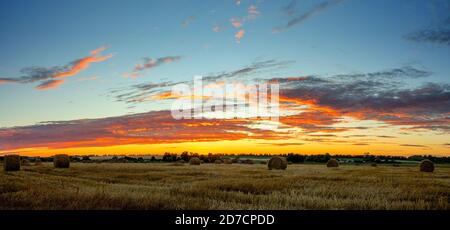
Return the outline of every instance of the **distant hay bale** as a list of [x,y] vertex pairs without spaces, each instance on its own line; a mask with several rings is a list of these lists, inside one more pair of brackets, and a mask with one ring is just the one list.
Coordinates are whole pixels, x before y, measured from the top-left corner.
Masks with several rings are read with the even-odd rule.
[[327,167],[339,167],[339,162],[335,159],[334,158],[330,159],[327,163]]
[[5,155],[3,164],[4,166],[4,171],[19,171],[20,169],[21,163],[20,156],[18,155]]
[[373,167],[377,167],[377,164],[375,163],[371,163],[372,168]]
[[400,167],[400,164],[393,164],[393,167]]
[[234,162],[230,159],[227,158],[223,160],[223,163],[226,164],[231,164]]
[[23,166],[30,166],[31,164],[29,160],[27,159],[22,159],[21,164]]
[[223,163],[222,160],[218,159],[213,162],[216,164],[222,164]]
[[192,157],[189,161],[189,164],[192,165],[200,165],[201,164],[201,160],[200,159],[196,157]]
[[254,164],[254,161],[250,159],[247,159],[242,162],[245,164]]
[[288,163],[286,159],[287,158],[281,157],[273,157],[268,161],[267,165],[269,170],[275,169],[280,170],[285,170],[287,167]]
[[239,157],[234,158],[232,159],[232,163],[239,163],[240,161]]
[[69,168],[70,164],[70,159],[68,155],[64,154],[59,154],[61,155],[55,155],[54,157],[54,161],[53,161],[55,169],[56,168]]
[[435,167],[434,168],[434,163],[431,161],[427,159],[426,159],[422,161],[421,160],[420,167],[420,171],[423,172],[433,172]]

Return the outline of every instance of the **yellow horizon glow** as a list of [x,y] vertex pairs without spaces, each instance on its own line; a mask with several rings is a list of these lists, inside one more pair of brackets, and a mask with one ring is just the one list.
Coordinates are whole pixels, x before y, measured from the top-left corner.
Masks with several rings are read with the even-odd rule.
[[[5,151],[0,151],[0,155],[13,153],[25,156],[37,156],[46,157],[58,154],[81,155],[161,155],[167,152],[176,153],[180,153],[184,151],[195,152],[204,155],[210,153],[239,154],[283,154],[288,153],[311,154],[322,154],[326,153],[335,154],[343,154],[356,155],[368,152],[373,155],[386,155],[407,156],[419,154],[432,154],[438,156],[446,156],[450,155],[449,148],[437,145],[431,148],[421,148],[407,147],[389,144],[374,144],[358,146],[346,143],[327,143],[327,144],[312,142],[304,143],[297,141],[303,144],[291,144],[294,140],[279,141],[251,140],[235,140],[232,141],[193,142],[162,144],[150,144],[122,145],[98,147],[89,147],[67,148],[56,149],[42,148],[33,148],[17,149]],[[285,146],[279,146],[286,144]]]

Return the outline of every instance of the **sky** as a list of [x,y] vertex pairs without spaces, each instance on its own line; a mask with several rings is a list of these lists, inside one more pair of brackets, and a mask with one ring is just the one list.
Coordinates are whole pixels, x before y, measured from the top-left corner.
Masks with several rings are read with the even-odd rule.
[[[41,156],[63,153],[82,155],[89,154],[156,154],[187,151],[203,153],[251,153],[358,154],[364,153],[402,155],[427,154],[450,156],[450,2],[445,0],[376,0],[170,0],[126,1],[122,0],[68,1],[44,0],[3,0],[0,6],[0,154],[13,153]],[[214,87],[231,82],[279,84],[280,119],[276,122],[250,117],[175,120],[171,115],[171,107],[178,97],[171,92],[172,87],[180,83],[191,85],[195,76],[202,76],[208,85]]]

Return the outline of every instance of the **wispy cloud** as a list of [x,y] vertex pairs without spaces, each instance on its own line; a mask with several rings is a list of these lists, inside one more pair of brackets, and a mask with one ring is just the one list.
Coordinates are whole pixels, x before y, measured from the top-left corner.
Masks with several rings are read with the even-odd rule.
[[297,0],[291,0],[289,4],[283,7],[282,7],[281,11],[285,14],[289,16],[295,15],[296,11]]
[[182,56],[164,56],[166,57],[155,58],[157,59],[146,57],[142,58],[143,62],[136,65],[131,73],[125,73],[124,76],[134,78],[140,76],[140,73],[141,75],[143,71],[150,69],[155,68],[164,64],[168,64],[171,63],[176,62],[182,59]]
[[56,88],[63,84],[66,81],[63,79],[55,79],[57,80],[52,80],[46,81],[35,87],[38,90],[44,90]]
[[[217,72],[218,73],[211,73],[203,74],[203,81],[206,83],[212,83],[229,80],[243,79],[263,73],[268,74],[273,74],[280,70],[285,68],[293,62],[290,61],[264,60],[260,61],[257,61],[250,64],[233,70]],[[118,101],[128,103],[140,103],[145,101],[153,96],[162,92],[169,91],[172,86],[183,83],[186,84],[192,84],[192,81],[183,81],[179,82],[165,81],[166,82],[154,83],[144,83],[135,85],[121,89],[115,89],[110,91],[110,94]]]
[[[80,59],[78,59],[64,66],[48,67],[49,68],[41,67],[30,67],[24,68],[20,71],[25,75],[17,78],[0,78],[0,83],[20,83],[24,84],[29,83],[33,83],[39,81],[45,81],[35,88],[40,90],[54,88],[65,82],[63,81],[50,81],[53,79],[72,76],[76,75],[83,70],[89,67],[91,63],[101,62],[106,60],[114,56],[111,54],[103,56],[98,55],[103,51],[106,50],[106,47],[101,47],[97,49],[90,52],[90,55]],[[54,86],[52,87],[46,87],[48,86]]]
[[424,29],[426,30],[421,30],[413,32],[405,36],[406,39],[411,41],[418,42],[422,42],[435,43],[445,45],[450,45],[450,29]]
[[428,148],[428,146],[424,145],[410,144],[402,144],[399,146],[410,147],[424,148]]
[[230,22],[233,27],[237,28],[241,28],[243,24],[243,22],[240,18],[234,17],[230,19]]
[[265,145],[280,146],[299,146],[304,145],[304,143],[294,142],[289,142],[285,143],[261,143]]
[[237,33],[236,31],[235,38],[237,43],[240,43],[241,39],[243,38],[245,34],[245,30],[243,29],[239,30]]
[[218,33],[218,32],[222,32],[223,31],[225,27],[221,25],[217,24],[216,24],[212,27],[212,31]]
[[273,32],[276,33],[284,31],[296,25],[300,24],[309,19],[315,16],[331,7],[336,5],[344,1],[345,0],[328,0],[317,5],[311,9],[302,14],[296,16],[287,22],[287,24],[283,26],[279,27],[273,29]]
[[261,14],[257,6],[256,5],[253,5],[249,6],[249,7],[247,11],[248,13],[248,18],[251,19],[253,19],[257,17]]
[[440,21],[440,22],[430,26],[430,28],[419,30],[412,32],[404,36],[405,39],[411,41],[415,42],[432,43],[444,45],[450,45],[450,17],[449,17],[445,19]]
[[196,18],[195,16],[189,16],[189,17],[183,20],[181,24],[182,26],[186,28],[187,27],[194,22],[195,22]]

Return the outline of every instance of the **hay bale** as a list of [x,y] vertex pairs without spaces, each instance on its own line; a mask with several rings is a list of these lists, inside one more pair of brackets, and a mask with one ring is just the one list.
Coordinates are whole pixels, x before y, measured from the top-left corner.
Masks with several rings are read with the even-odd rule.
[[3,164],[4,168],[4,171],[19,171],[20,169],[21,163],[20,156],[18,155],[5,155]]
[[433,172],[435,167],[434,168],[434,163],[431,161],[427,159],[426,159],[422,161],[421,160],[420,167],[420,171],[423,172]]
[[30,166],[31,164],[29,160],[27,159],[22,159],[21,164],[23,166]]
[[373,167],[377,167],[377,164],[375,163],[371,163],[372,168]]
[[339,167],[339,162],[335,159],[334,158],[330,159],[327,163],[327,167]]
[[272,157],[267,163],[269,171],[270,170],[274,169],[281,170],[285,170],[287,167],[288,163],[285,157]]
[[59,154],[61,155],[55,155],[54,157],[54,161],[53,161],[55,169],[56,168],[69,168],[70,164],[70,159],[68,155],[64,154]]
[[223,163],[226,164],[231,164],[234,162],[230,159],[227,158],[223,160]]
[[192,157],[189,161],[189,164],[192,165],[200,165],[201,164],[201,160],[200,159],[196,157]]
[[242,162],[245,164],[254,164],[254,161],[250,159],[247,159]]
[[223,163],[222,160],[218,159],[217,160],[216,159],[214,163],[217,164],[222,164]]

